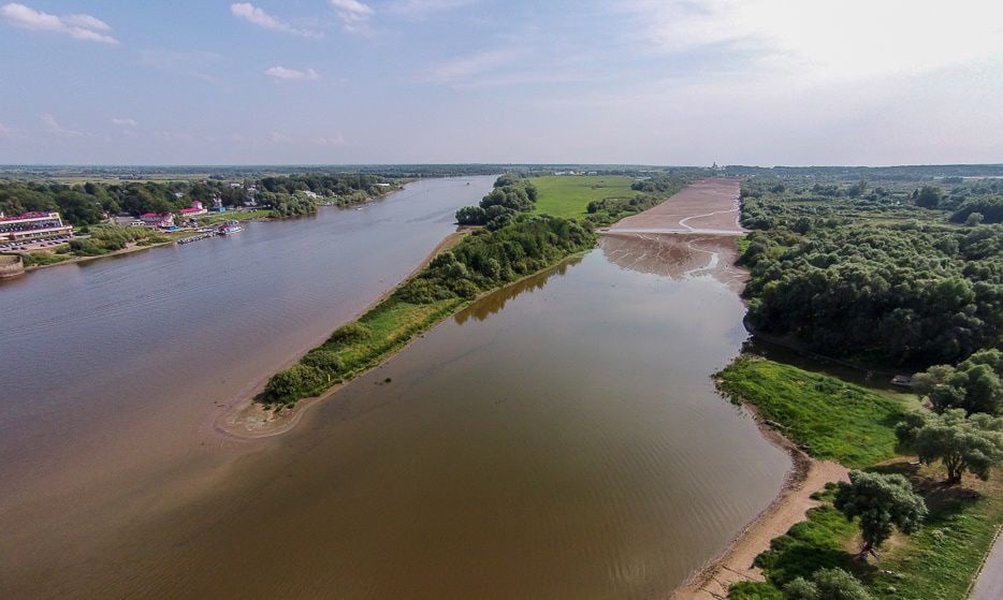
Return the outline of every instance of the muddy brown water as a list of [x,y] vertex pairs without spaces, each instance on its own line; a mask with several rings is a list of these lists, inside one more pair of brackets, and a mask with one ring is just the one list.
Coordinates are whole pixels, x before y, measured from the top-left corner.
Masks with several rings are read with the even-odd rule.
[[[50,424],[41,409],[26,410],[40,431],[19,435],[35,446],[0,445],[7,457],[25,457],[21,465],[5,472],[0,503],[0,584],[11,597],[414,598],[661,598],[715,553],[777,493],[789,463],[785,455],[762,439],[748,415],[716,395],[709,376],[735,356],[744,338],[742,304],[728,286],[694,269],[672,274],[631,269],[630,253],[651,253],[651,244],[638,238],[636,248],[598,249],[582,258],[493,295],[427,333],[391,361],[310,410],[297,428],[283,436],[250,442],[223,439],[204,429],[213,415],[212,398],[170,403],[163,395],[189,396],[190,379],[166,366],[148,373],[98,365],[99,397],[139,407],[121,419],[107,412],[86,419],[95,406],[74,409],[71,395],[52,400]],[[260,368],[276,350],[259,341],[215,346],[215,360],[199,353],[207,377],[232,396],[247,386],[234,363]],[[146,366],[181,355],[204,337],[167,336],[151,349]],[[224,303],[241,304],[209,276],[204,287]],[[193,310],[216,340],[229,335]],[[8,412],[4,434],[19,426]],[[66,347],[69,356],[87,349]],[[87,432],[73,432],[75,419]],[[47,370],[58,381],[58,367]]]

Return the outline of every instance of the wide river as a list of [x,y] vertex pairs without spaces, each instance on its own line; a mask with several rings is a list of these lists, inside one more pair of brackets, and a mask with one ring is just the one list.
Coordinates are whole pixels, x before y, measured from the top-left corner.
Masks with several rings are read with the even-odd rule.
[[490,188],[492,177],[422,181],[360,210],[324,209],[316,219],[252,224],[239,235],[90,263],[46,269],[0,286],[0,598],[660,598],[720,549],[777,494],[789,461],[761,437],[749,416],[715,394],[710,375],[735,356],[744,338],[741,301],[728,286],[694,272],[629,268],[646,254],[645,242],[603,249],[487,298],[426,334],[389,362],[310,410],[293,432],[252,442],[230,438],[212,428],[217,417],[407,274],[452,228],[452,211],[475,202]]

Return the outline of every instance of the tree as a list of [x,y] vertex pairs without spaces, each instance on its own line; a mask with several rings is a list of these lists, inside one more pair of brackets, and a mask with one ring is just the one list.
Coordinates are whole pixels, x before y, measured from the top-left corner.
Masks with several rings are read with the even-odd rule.
[[466,206],[456,210],[455,217],[459,225],[484,225],[487,221],[486,210],[478,206]]
[[867,189],[868,185],[867,180],[863,179],[857,183],[850,186],[847,191],[847,195],[853,198],[858,198],[864,195]]
[[928,396],[935,410],[939,412],[954,408],[963,408],[968,414],[983,413],[995,415],[1003,412],[1003,354],[999,349],[979,350],[954,367],[947,365],[935,365],[922,372],[915,375],[916,389],[919,394]]
[[100,223],[104,216],[101,206],[90,196],[78,191],[64,191],[55,196],[55,200],[64,219],[69,223],[75,225],[87,225]]
[[297,364],[274,375],[266,385],[264,392],[265,399],[271,403],[294,404],[296,399],[321,391],[322,387],[330,384],[330,379],[316,367],[301,364]]
[[850,574],[840,568],[832,568],[828,569],[820,569],[813,574],[811,582],[799,576],[784,587],[784,594],[785,600],[869,600],[873,597],[866,590],[862,583]]
[[936,186],[928,186],[923,187],[916,196],[915,202],[917,206],[928,208],[937,208],[942,198],[942,189]]
[[932,413],[914,413],[896,427],[896,435],[902,444],[915,450],[923,464],[932,464],[940,459],[948,473],[947,484],[959,484],[966,470],[983,480],[987,480],[993,466],[1003,464],[1003,418],[984,414],[975,414],[967,417],[963,409],[950,409],[939,415]]
[[834,500],[834,507],[842,512],[849,521],[859,516],[864,545],[859,555],[862,559],[873,552],[890,536],[894,527],[907,534],[917,530],[927,514],[927,508],[922,498],[913,491],[909,482],[901,474],[888,475],[853,471],[849,475],[850,483],[840,482]]

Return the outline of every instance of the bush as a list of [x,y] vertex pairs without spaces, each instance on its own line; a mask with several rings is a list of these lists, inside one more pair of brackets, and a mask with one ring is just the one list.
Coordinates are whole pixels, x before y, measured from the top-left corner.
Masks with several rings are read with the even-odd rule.
[[327,374],[335,374],[340,373],[344,366],[342,361],[335,351],[319,349],[314,349],[305,356],[302,360],[302,364],[319,369]]
[[101,247],[92,240],[90,239],[74,239],[69,242],[69,246],[73,253],[82,256],[96,256],[108,253],[108,251]]
[[356,322],[352,322],[336,329],[328,339],[328,343],[338,346],[346,345],[367,340],[371,335],[371,331],[366,325]]
[[330,378],[315,367],[302,364],[297,364],[273,376],[266,385],[264,392],[266,401],[270,403],[285,404],[294,404],[297,398],[307,397],[320,391],[324,385],[330,383]]

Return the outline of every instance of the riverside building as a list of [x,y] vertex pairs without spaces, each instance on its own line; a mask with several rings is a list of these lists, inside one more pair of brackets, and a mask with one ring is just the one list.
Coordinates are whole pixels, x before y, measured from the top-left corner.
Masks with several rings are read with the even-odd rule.
[[21,242],[27,242],[63,236],[72,235],[72,227],[63,224],[58,212],[29,212],[15,217],[6,217],[0,212],[0,241]]

